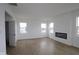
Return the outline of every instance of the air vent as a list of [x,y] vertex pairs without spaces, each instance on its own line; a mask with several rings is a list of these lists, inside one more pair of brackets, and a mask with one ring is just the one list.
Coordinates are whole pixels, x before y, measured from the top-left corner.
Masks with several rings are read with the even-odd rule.
[[8,4],[13,6],[17,6],[17,3],[8,3]]

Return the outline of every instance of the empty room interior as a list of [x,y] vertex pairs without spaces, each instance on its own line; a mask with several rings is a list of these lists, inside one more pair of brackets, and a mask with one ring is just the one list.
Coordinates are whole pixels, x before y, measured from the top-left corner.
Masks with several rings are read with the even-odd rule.
[[0,55],[78,55],[79,53],[79,3],[0,3]]

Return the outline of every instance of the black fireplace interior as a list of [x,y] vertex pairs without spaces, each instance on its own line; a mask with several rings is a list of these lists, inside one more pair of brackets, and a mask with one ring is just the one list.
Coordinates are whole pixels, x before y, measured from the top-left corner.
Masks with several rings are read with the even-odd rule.
[[67,33],[55,32],[55,36],[60,38],[67,39]]

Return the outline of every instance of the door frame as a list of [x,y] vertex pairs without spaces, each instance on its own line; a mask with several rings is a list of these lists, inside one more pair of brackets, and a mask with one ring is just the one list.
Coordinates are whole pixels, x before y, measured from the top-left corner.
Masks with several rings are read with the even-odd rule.
[[[14,22],[15,23],[15,21],[13,17],[12,18],[12,14],[11,16],[7,11],[4,12],[8,14],[11,19],[10,18],[7,22]],[[16,45],[16,29],[15,31],[15,37],[14,41],[15,41],[13,45],[9,45],[15,47]],[[6,17],[7,17],[5,13],[5,22],[6,22]],[[15,26],[15,24],[13,25]],[[6,31],[6,29],[4,30]],[[4,33],[6,34],[6,32]],[[6,35],[4,36],[6,37]],[[15,27],[15,28],[16,28],[17,27]],[[5,41],[5,43],[6,43],[6,42]]]

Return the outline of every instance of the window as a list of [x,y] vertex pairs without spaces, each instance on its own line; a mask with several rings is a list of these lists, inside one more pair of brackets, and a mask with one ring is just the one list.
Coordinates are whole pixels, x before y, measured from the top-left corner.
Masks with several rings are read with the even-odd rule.
[[79,17],[77,17],[76,22],[77,33],[79,36]]
[[19,23],[20,27],[20,33],[27,33],[26,29],[27,25],[27,23],[21,22],[23,23]]
[[41,26],[41,32],[44,33],[46,32],[46,25],[47,27],[46,23],[42,23]]
[[50,23],[49,26],[49,33],[53,33],[54,31],[54,23]]

